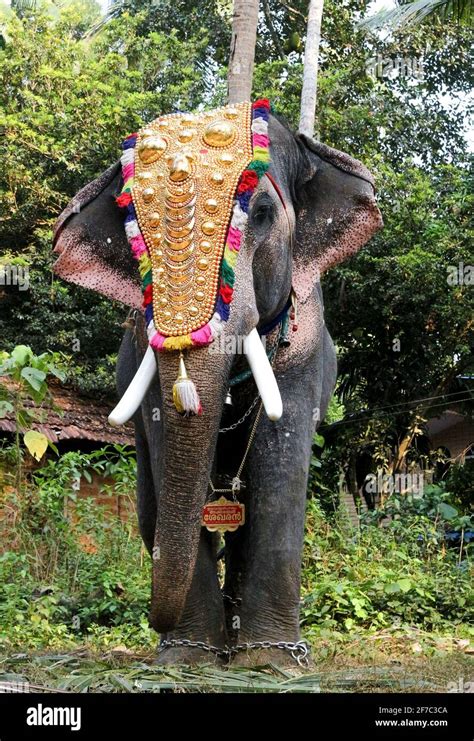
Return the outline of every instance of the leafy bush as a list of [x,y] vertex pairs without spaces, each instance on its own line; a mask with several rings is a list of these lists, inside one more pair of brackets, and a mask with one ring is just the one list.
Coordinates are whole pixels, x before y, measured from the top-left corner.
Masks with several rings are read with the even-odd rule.
[[445,484],[441,483],[437,485],[430,485],[425,488],[421,497],[408,493],[401,495],[393,495],[388,498],[383,505],[372,511],[367,512],[364,516],[364,523],[389,524],[390,530],[397,542],[407,542],[407,531],[416,548],[423,552],[425,558],[429,559],[445,548],[448,533],[458,536],[450,540],[459,543],[459,561],[465,555],[465,551],[470,548],[470,540],[465,538],[466,532],[470,533],[474,527],[474,521],[472,516],[464,514],[462,510],[454,505],[454,497],[451,492],[446,491]]
[[[157,638],[148,625],[150,565],[131,517],[126,523],[107,513],[91,499],[78,498],[75,483],[83,478],[89,482],[94,471],[113,477],[114,484],[108,489],[127,497],[133,491],[136,473],[134,453],[117,445],[89,454],[69,453],[39,469],[24,496],[30,501],[15,527],[15,549],[0,555],[0,642],[24,647],[67,646],[87,641],[98,646],[122,644],[152,648]],[[452,496],[441,486],[427,487],[422,498],[391,495],[382,509],[366,514],[356,530],[338,512],[326,515],[316,497],[309,500],[303,564],[303,601],[301,614],[304,633],[310,639],[326,631],[349,634],[360,629],[371,631],[407,625],[429,630],[453,630],[468,622],[472,614],[469,549],[461,540],[451,548],[445,537],[447,530],[461,533],[471,526],[467,518],[453,506]]]
[[[415,510],[395,517],[379,528],[369,516],[357,532],[339,517],[329,524],[316,500],[309,500],[303,569],[303,594],[302,621],[309,634],[328,628],[351,630],[357,626],[375,630],[405,624],[410,624],[430,629],[466,622],[472,617],[472,597],[470,585],[470,565],[467,559],[460,562],[458,550],[447,548],[442,533],[452,514],[450,510],[439,509],[445,502],[432,503],[442,494],[433,492],[430,504],[422,505],[417,502],[413,505]],[[437,516],[433,517],[431,505],[438,507]],[[423,513],[416,511],[421,505],[427,507]],[[386,507],[380,514],[380,518],[387,515]],[[394,500],[390,507],[397,508]]]
[[47,381],[48,375],[53,375],[60,380],[64,380],[64,375],[58,364],[62,360],[58,353],[43,353],[37,356],[27,345],[16,345],[11,353],[0,351],[0,418],[12,415],[15,427],[16,484],[19,489],[21,485],[21,464],[23,456],[20,446],[20,434],[23,434],[23,442],[32,456],[39,461],[49,445],[56,451],[55,447],[44,434],[32,428],[33,423],[43,422],[48,408],[53,404]]
[[467,459],[464,464],[458,463],[454,464],[449,469],[445,481],[447,489],[452,492],[455,503],[468,511],[474,511],[474,459]]
[[35,474],[33,483],[24,494],[28,507],[18,503],[20,517],[15,529],[16,548],[0,556],[0,624],[3,629],[0,640],[27,645],[57,645],[83,637],[101,626],[106,629],[116,626],[134,626],[134,630],[146,630],[150,577],[148,559],[144,555],[133,517],[124,522],[108,513],[91,498],[78,498],[77,483],[83,478],[89,482],[94,471],[113,478],[114,485],[105,486],[103,491],[126,496],[133,494],[136,471],[135,453],[120,446],[108,446],[91,454],[67,453],[57,461],[50,461]]

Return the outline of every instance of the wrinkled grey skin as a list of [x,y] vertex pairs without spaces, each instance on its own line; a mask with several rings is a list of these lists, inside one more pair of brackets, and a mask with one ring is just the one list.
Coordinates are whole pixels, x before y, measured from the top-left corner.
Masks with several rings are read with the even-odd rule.
[[[312,438],[317,424],[324,416],[336,379],[335,350],[325,325],[319,273],[358,250],[381,225],[370,174],[359,162],[303,137],[296,137],[273,116],[270,122],[272,175],[283,197],[286,210],[270,180],[264,177],[253,197],[245,237],[237,263],[234,297],[224,335],[241,337],[277,316],[286,304],[292,287],[298,297],[298,330],[292,334],[290,347],[278,349],[274,367],[285,410],[280,421],[273,424],[262,414],[243,474],[245,485],[240,499],[246,504],[246,525],[226,537],[224,600],[217,576],[218,537],[200,526],[201,511],[209,493],[208,480],[223,488],[236,473],[245,449],[254,415],[232,432],[218,434],[218,430],[240,418],[257,394],[252,378],[233,389],[233,408],[223,406],[229,379],[247,365],[239,355],[212,352],[212,346],[188,351],[185,363],[198,389],[204,411],[201,417],[184,418],[177,414],[170,393],[178,371],[176,353],[158,353],[158,375],[134,419],[138,462],[137,508],[141,535],[149,552],[154,554],[150,623],[164,637],[203,641],[219,648],[254,641],[297,641],[299,637],[300,572],[307,482]],[[138,307],[140,297],[137,271],[125,239],[122,218],[112,198],[120,188],[117,165],[77,195],[58,221],[56,237],[57,274]],[[132,379],[146,348],[143,318],[139,315],[133,329],[126,331],[120,350],[117,372],[119,394],[123,393]],[[160,662],[209,661],[210,655],[197,648],[171,647],[160,653]],[[233,663],[286,662],[287,656],[278,649],[237,653]],[[268,338],[269,345],[275,341],[275,331]]]

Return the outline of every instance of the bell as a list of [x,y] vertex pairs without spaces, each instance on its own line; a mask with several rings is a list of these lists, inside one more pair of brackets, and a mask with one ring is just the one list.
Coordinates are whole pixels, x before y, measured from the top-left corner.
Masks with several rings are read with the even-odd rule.
[[230,387],[227,391],[227,393],[225,399],[225,405],[232,406],[233,404],[233,402],[231,394],[231,390]]

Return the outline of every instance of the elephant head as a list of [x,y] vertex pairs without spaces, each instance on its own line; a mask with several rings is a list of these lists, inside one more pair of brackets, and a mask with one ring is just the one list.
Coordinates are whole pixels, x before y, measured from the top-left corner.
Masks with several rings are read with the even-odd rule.
[[[224,337],[249,338],[254,330],[270,324],[286,308],[292,291],[298,300],[299,324],[295,342],[283,353],[275,370],[277,378],[291,366],[305,363],[321,344],[321,303],[319,281],[324,271],[355,253],[383,223],[374,198],[374,183],[371,174],[360,162],[343,153],[290,131],[277,117],[269,115],[270,168],[253,192],[235,271],[233,302],[223,333]],[[235,353],[211,351],[212,345],[190,349],[186,358],[187,370],[197,385],[204,413],[187,418],[177,413],[171,393],[177,370],[175,353],[157,352],[156,361],[163,406],[161,413],[162,436],[160,490],[155,492],[158,504],[156,516],[151,623],[160,633],[172,630],[179,621],[195,569],[201,526],[201,513],[207,495],[224,401],[232,368],[243,362]],[[96,291],[139,310],[143,304],[140,277],[125,234],[122,214],[114,201],[121,188],[119,162],[78,193],[59,218],[55,230],[56,273],[63,278]],[[251,368],[258,377],[261,361],[259,349],[249,351]],[[262,393],[273,378],[266,371],[257,384]],[[153,373],[142,373],[138,383],[149,384]]]

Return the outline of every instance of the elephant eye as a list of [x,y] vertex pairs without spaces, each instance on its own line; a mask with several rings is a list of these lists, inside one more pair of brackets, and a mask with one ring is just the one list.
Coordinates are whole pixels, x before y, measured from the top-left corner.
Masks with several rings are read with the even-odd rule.
[[274,218],[274,207],[272,202],[268,201],[259,201],[252,210],[251,218],[253,225],[259,228],[270,226]]

